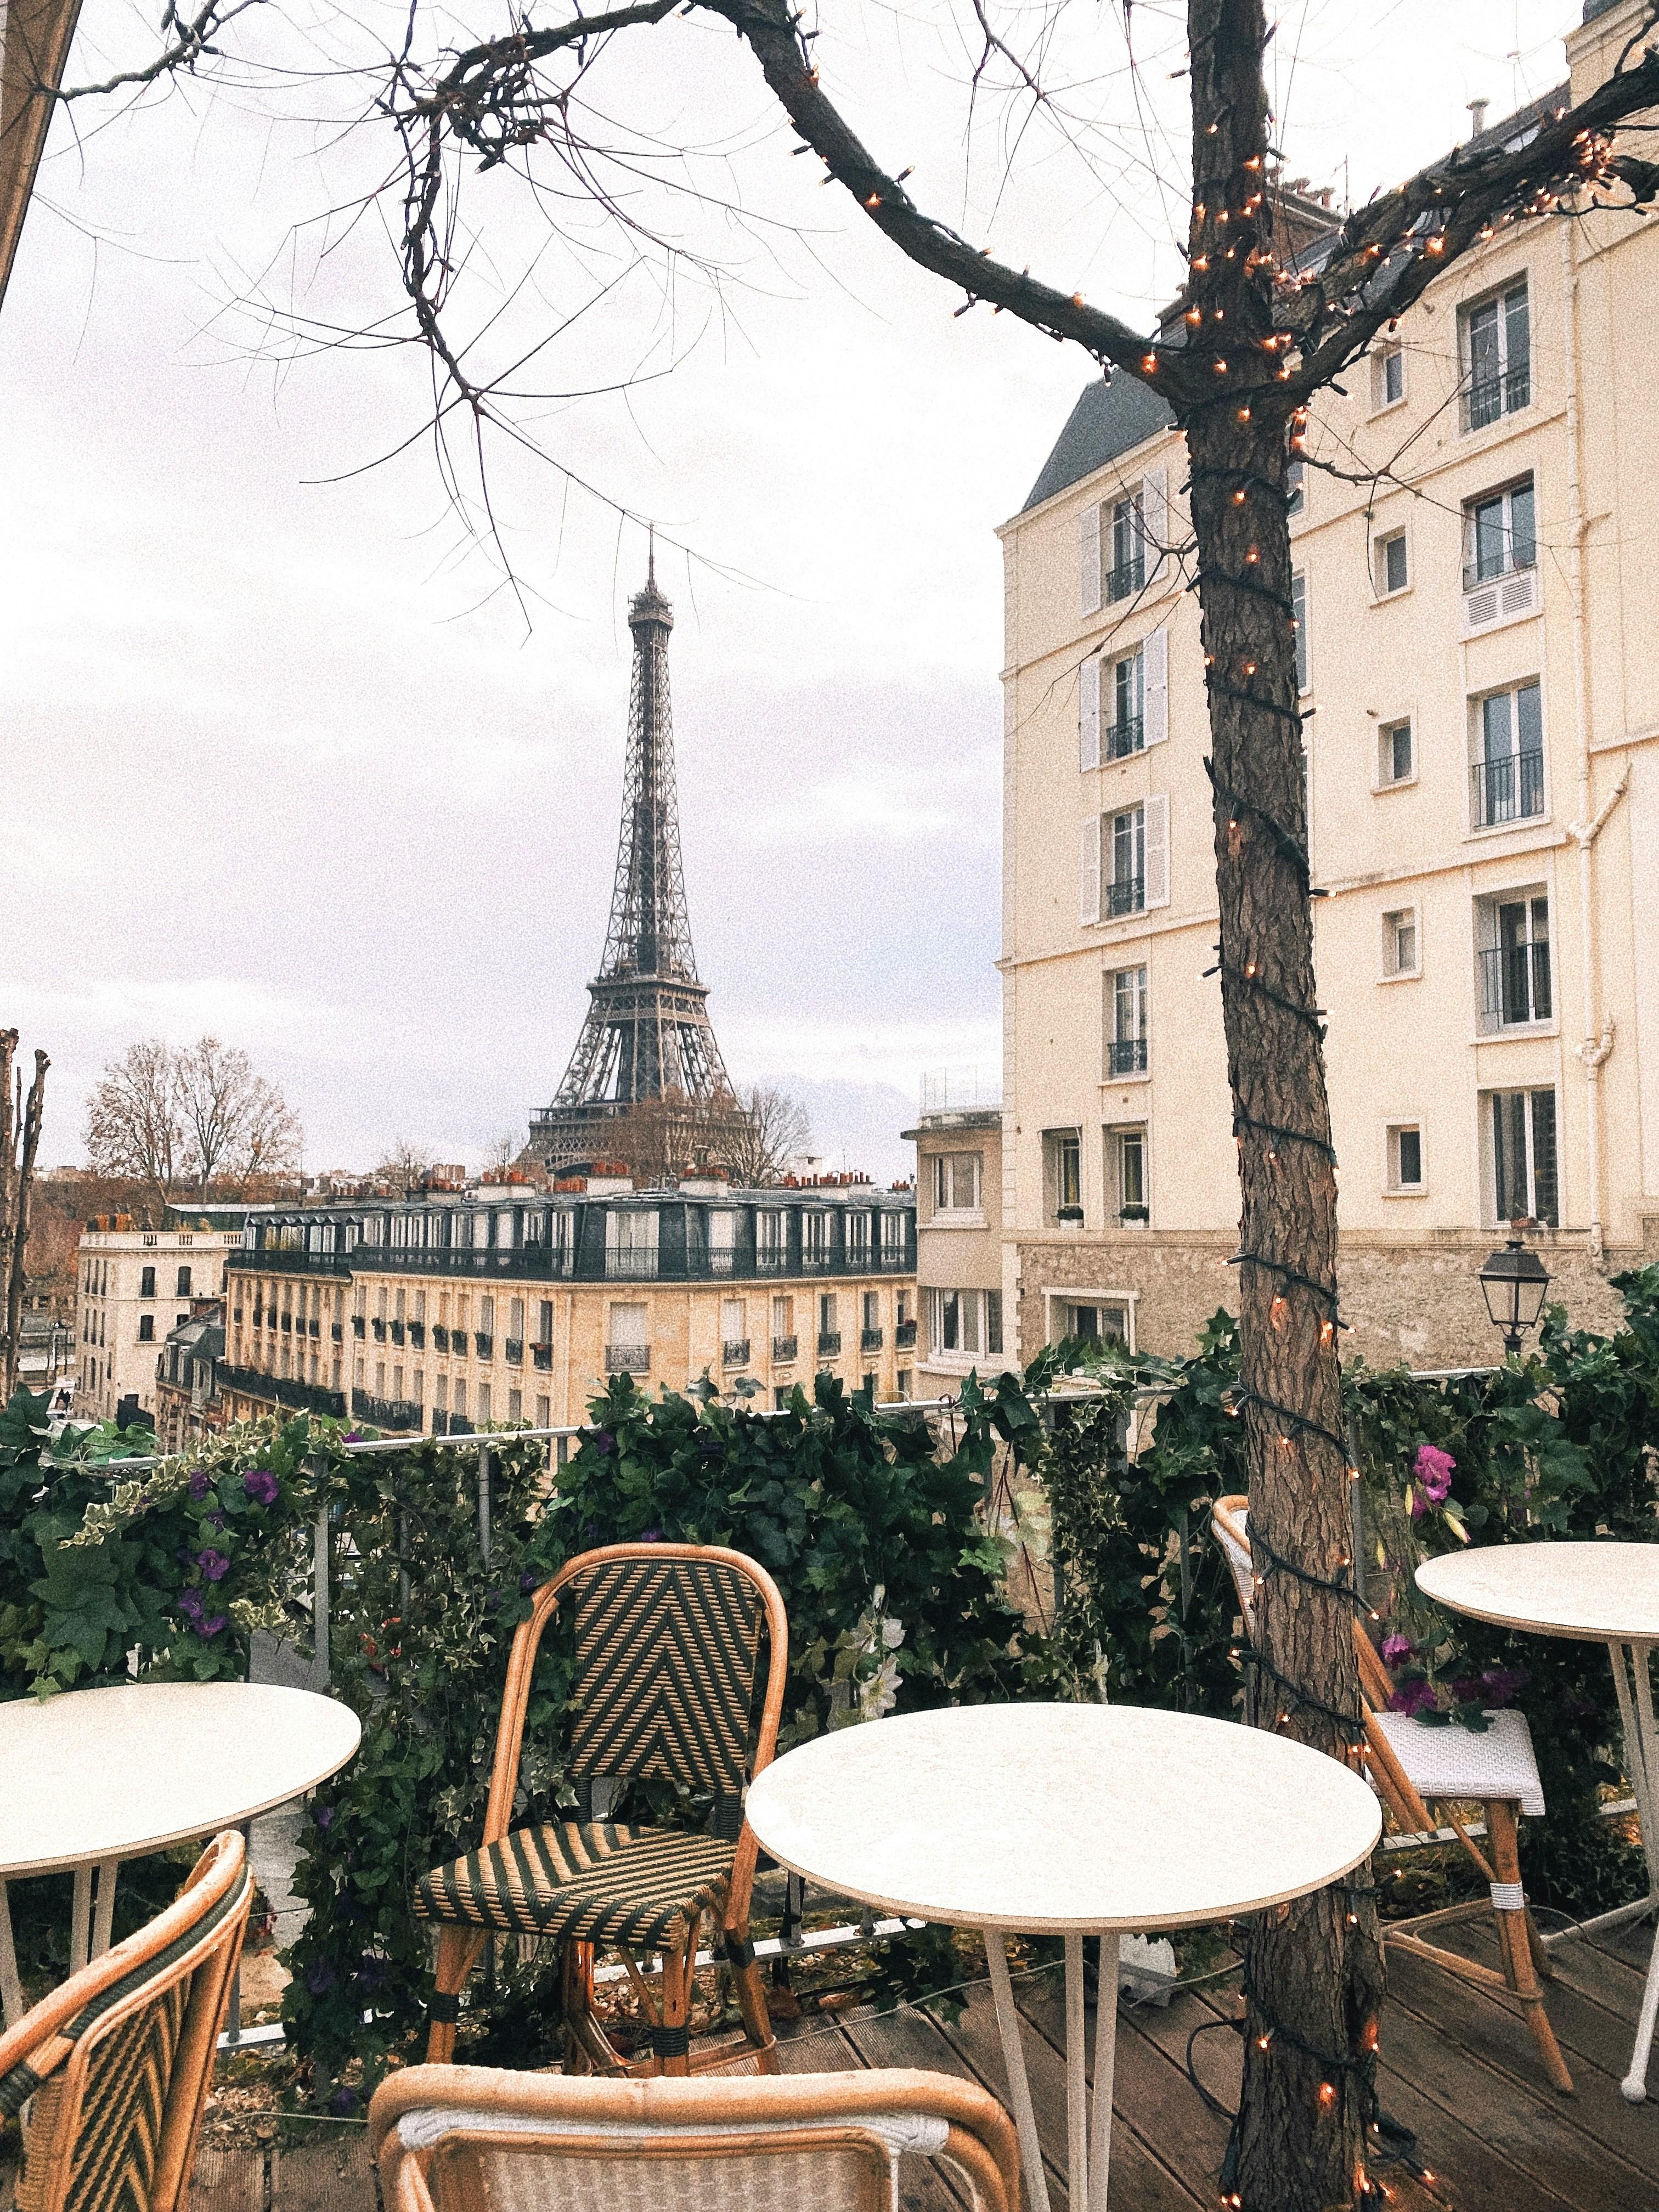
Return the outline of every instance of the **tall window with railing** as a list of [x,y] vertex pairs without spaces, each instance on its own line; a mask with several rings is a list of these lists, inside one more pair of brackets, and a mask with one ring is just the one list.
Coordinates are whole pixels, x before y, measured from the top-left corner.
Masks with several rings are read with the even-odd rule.
[[1528,295],[1525,277],[1462,312],[1464,389],[1463,420],[1466,431],[1475,431],[1530,404],[1531,396]]
[[1485,696],[1474,702],[1473,733],[1475,756],[1471,770],[1471,817],[1474,828],[1493,827],[1541,815],[1544,811],[1540,687],[1536,678]]
[[1146,578],[1146,550],[1142,495],[1139,492],[1115,501],[1111,506],[1106,599],[1109,601],[1121,600],[1144,587]]
[[649,1279],[658,1273],[659,1215],[656,1210],[612,1208],[606,1214],[606,1274],[613,1279]]
[[1479,942],[1476,952],[1480,1029],[1486,1034],[1512,1026],[1547,1022],[1553,1018],[1547,896],[1541,892],[1482,899],[1475,908]]
[[1110,1079],[1143,1073],[1147,1069],[1147,969],[1144,964],[1109,973],[1105,979],[1107,1035],[1106,1075]]
[[1143,910],[1146,903],[1146,811],[1143,804],[1115,813],[1110,819],[1109,870],[1104,904],[1109,915],[1115,916]]
[[1553,1089],[1495,1091],[1486,1094],[1486,1170],[1488,1200],[1494,1225],[1533,1221],[1553,1226],[1559,1224],[1556,1099]]

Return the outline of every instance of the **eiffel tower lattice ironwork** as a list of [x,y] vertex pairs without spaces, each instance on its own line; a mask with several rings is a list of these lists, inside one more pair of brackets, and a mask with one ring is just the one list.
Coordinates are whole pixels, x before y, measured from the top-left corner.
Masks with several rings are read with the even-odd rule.
[[708,1013],[708,988],[699,980],[690,937],[680,854],[668,660],[673,611],[656,584],[653,556],[645,586],[630,601],[629,621],[635,639],[629,734],[619,848],[608,929],[599,975],[589,986],[591,1008],[552,1104],[532,1116],[528,1154],[556,1168],[604,1151],[606,1129],[662,1103],[718,1143],[720,1124],[741,1116]]

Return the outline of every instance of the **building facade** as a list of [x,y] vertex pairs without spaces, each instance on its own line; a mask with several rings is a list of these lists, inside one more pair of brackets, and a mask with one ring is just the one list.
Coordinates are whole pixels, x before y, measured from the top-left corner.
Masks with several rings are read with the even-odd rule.
[[706,1376],[721,1390],[774,1406],[824,1371],[882,1400],[914,1395],[915,1194],[857,1184],[735,1192],[708,1181],[650,1192],[592,1177],[542,1195],[501,1191],[325,1208],[252,1210],[243,1249],[230,1255],[221,1389],[232,1419],[289,1407],[444,1435],[507,1421],[553,1428],[582,1422],[589,1397],[616,1373],[678,1390]]
[[225,1348],[224,1328],[225,1302],[222,1297],[192,1300],[192,1312],[170,1329],[156,1361],[155,1424],[159,1450],[178,1452],[224,1429],[229,1419],[227,1401],[219,1383]]
[[73,1352],[76,1417],[96,1422],[114,1418],[124,1399],[155,1419],[157,1359],[169,1331],[191,1317],[192,1300],[218,1295],[224,1287],[226,1255],[242,1242],[240,1226],[134,1230],[127,1215],[95,1217],[80,1238]]
[[[1659,228],[1652,217],[1594,212],[1512,224],[1449,271],[1315,410],[1292,522],[1316,922],[1316,957],[1340,1176],[1343,1310],[1367,1358],[1434,1365],[1490,1360],[1495,1347],[1474,1272],[1507,1224],[1525,1223],[1576,1322],[1606,1327],[1618,1314],[1607,1275],[1659,1254],[1659,664],[1640,647],[1659,596],[1659,544],[1646,513],[1659,468],[1659,406],[1647,368],[1659,313]],[[1215,954],[1214,830],[1198,610],[1183,558],[1185,449],[1157,398],[1122,378],[1085,392],[1024,510],[1006,527],[1004,1327],[1024,1358],[1082,1318],[1146,1350],[1181,1351],[1233,1291],[1238,1191]],[[1641,15],[1635,1],[1603,8],[1568,42],[1575,100],[1606,75]],[[1567,87],[1482,137],[1517,142]]]
[[917,1127],[903,1133],[916,1146],[917,1349],[916,1395],[926,1399],[951,1395],[970,1370],[983,1376],[1017,1364],[1014,1344],[1005,1328],[1003,1296],[1002,1117],[994,1086],[925,1079]]

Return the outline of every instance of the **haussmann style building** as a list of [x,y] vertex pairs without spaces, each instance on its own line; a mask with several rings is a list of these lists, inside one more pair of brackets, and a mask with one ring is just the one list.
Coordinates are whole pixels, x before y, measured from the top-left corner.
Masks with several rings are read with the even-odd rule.
[[[1495,1356],[1474,1271],[1507,1224],[1523,1223],[1576,1321],[1607,1327],[1618,1313],[1607,1275],[1659,1256],[1659,660],[1646,648],[1659,601],[1659,547],[1647,494],[1659,491],[1659,222],[1651,216],[1583,211],[1512,222],[1446,274],[1315,409],[1292,523],[1312,863],[1316,961],[1340,1175],[1343,1308],[1368,1358],[1439,1364]],[[1234,1304],[1238,1187],[1214,949],[1218,925],[1205,691],[1196,599],[1187,589],[1184,447],[1157,397],[1122,377],[1085,389],[1023,510],[1002,529],[1006,589],[1002,1331],[1023,1358],[1066,1333],[1115,1334],[1146,1350],[1184,1350],[1216,1307]],[[1568,44],[1572,81],[1481,136],[1507,144],[1602,79],[1643,18],[1639,5],[1593,3]]]

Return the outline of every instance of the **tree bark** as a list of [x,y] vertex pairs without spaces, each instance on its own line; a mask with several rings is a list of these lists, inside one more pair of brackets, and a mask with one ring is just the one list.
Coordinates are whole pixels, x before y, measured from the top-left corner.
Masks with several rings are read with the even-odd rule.
[[35,1069],[22,1119],[21,1154],[13,1181],[13,1203],[10,1212],[11,1247],[6,1287],[4,1369],[0,1370],[0,1404],[9,1401],[18,1377],[21,1308],[26,1280],[26,1260],[32,1188],[43,1119],[45,1080],[50,1062],[46,1053],[37,1048],[34,1054]]
[[[1260,64],[1267,31],[1260,0],[1191,0],[1194,172],[1187,366],[1213,380],[1214,394],[1179,410],[1187,434],[1212,753],[1221,993],[1241,1182],[1240,1331],[1257,1589],[1258,1723],[1355,1764],[1359,1700],[1350,1581],[1351,1511],[1336,1342],[1337,1191],[1314,969],[1304,754],[1285,477],[1297,418],[1284,390],[1265,173],[1270,128]],[[1361,1870],[1349,1882],[1260,1916],[1246,1941],[1247,2040],[1234,2199],[1249,2212],[1327,2212],[1360,2200],[1370,2090],[1361,2054],[1374,2047],[1383,1975],[1368,1875]]]

